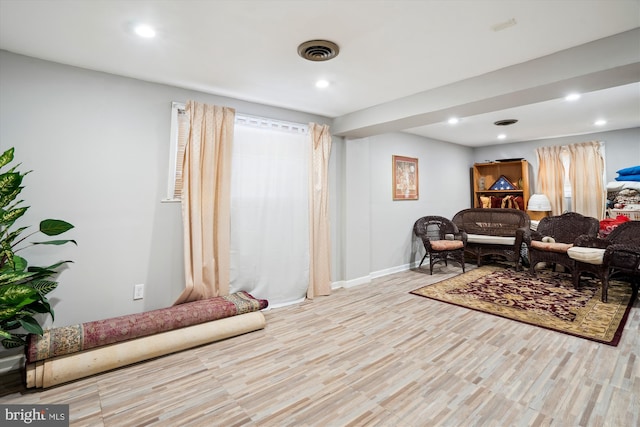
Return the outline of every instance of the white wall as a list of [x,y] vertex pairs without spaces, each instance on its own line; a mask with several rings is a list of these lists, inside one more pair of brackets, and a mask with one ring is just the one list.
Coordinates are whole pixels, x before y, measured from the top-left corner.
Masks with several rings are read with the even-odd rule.
[[[419,218],[426,215],[439,215],[451,218],[459,210],[469,207],[470,194],[469,168],[472,164],[472,152],[470,148],[402,133],[391,133],[366,138],[346,141],[345,218],[345,256],[347,267],[345,278],[347,286],[364,283],[376,276],[408,268],[411,263],[422,259],[423,249],[416,242],[412,234],[413,223]],[[392,201],[392,155],[397,155],[418,158],[419,176],[419,200]]]
[[[35,172],[26,177],[23,197],[31,207],[23,222],[36,225],[42,218],[61,218],[77,226],[67,237],[77,239],[79,245],[31,250],[26,258],[37,265],[69,258],[75,262],[60,275],[60,286],[50,296],[56,312],[55,325],[48,321],[44,326],[61,326],[165,307],[172,303],[183,288],[182,233],[180,204],[160,202],[166,195],[171,101],[194,100],[233,107],[240,113],[304,123],[310,122],[330,123],[326,118],[63,65],[0,51],[0,150],[16,147],[16,159]],[[442,215],[448,217],[469,206],[469,169],[473,163],[474,151],[470,148],[401,133],[391,133],[358,140],[334,138],[330,164],[330,205],[332,232],[332,276],[337,286],[367,283],[372,277],[404,269],[422,257],[422,249],[411,234],[414,221],[423,215]],[[392,201],[392,158],[393,154],[419,158],[420,198],[416,201]],[[145,283],[145,299],[133,302],[133,286],[137,283]]]
[[[194,100],[233,107],[240,113],[304,123],[329,123],[328,119],[298,112],[274,108],[143,81],[67,66],[0,51],[0,149],[16,148],[16,160],[23,163],[22,170],[34,170],[25,179],[23,197],[31,207],[23,221],[26,225],[36,224],[43,218],[63,218],[77,227],[67,236],[78,240],[78,247],[70,246],[30,250],[26,259],[40,265],[66,258],[75,262],[60,275],[60,287],[50,294],[56,312],[55,327],[170,306],[183,289],[182,233],[180,203],[161,203],[166,194],[168,163],[171,101]],[[133,301],[133,284],[145,283],[145,299]]]
[[559,146],[590,141],[605,141],[606,172],[607,182],[614,180],[617,175],[616,171],[626,167],[640,165],[640,127],[621,130],[566,137],[497,145],[475,148],[474,153],[474,162],[480,162],[505,158],[514,158],[523,157],[529,162],[532,173],[532,179],[530,180],[531,194],[535,191],[538,164],[536,154],[536,148],[544,146]]
[[[50,295],[57,313],[54,327],[169,306],[183,289],[182,233],[179,203],[161,203],[166,194],[171,102],[191,99],[235,107],[238,112],[292,121],[328,123],[326,118],[68,66],[0,51],[0,149],[16,147],[16,159],[35,171],[26,178],[23,196],[31,207],[23,222],[31,225],[47,217],[66,219],[77,227],[67,236],[76,239],[80,245],[30,250],[28,259],[37,265],[68,258],[75,262],[60,275],[60,287]],[[451,215],[468,204],[468,173],[471,149],[399,133],[352,141],[334,138],[330,169],[333,277],[336,282],[368,277],[370,273],[405,267],[411,262],[411,226],[418,217],[429,214]],[[420,158],[420,201],[393,202],[391,196],[391,158],[393,154]],[[136,301],[131,300],[135,283],[145,283],[145,299]]]
[[[30,249],[27,259],[40,265],[66,258],[75,262],[60,275],[60,287],[50,295],[56,311],[56,327],[169,306],[183,289],[182,233],[180,204],[160,202],[166,196],[171,102],[192,100],[234,107],[240,113],[304,123],[331,123],[327,118],[58,64],[0,51],[0,150],[15,146],[17,161],[23,162],[22,170],[34,170],[25,179],[23,197],[31,207],[23,222],[32,226],[44,218],[62,218],[77,226],[67,237],[77,239],[79,246]],[[423,250],[412,234],[413,222],[423,215],[451,216],[470,205],[470,168],[474,162],[504,158],[525,157],[536,171],[535,148],[544,145],[561,145],[595,139],[607,142],[607,178],[612,181],[619,168],[640,164],[640,128],[610,132],[478,148],[474,149],[402,133],[390,133],[350,141],[334,136],[330,164],[330,209],[332,232],[332,276],[336,286],[349,286],[369,282],[373,277],[405,269],[422,258]],[[418,201],[392,201],[392,158],[393,154],[419,158],[420,196]],[[133,302],[133,284],[145,283],[145,299]],[[0,350],[0,359],[8,353]]]
[[[79,247],[45,248],[30,251],[28,259],[39,265],[67,258],[76,261],[60,276],[61,285],[51,296],[57,313],[55,327],[64,325],[169,306],[183,288],[182,235],[179,203],[161,203],[167,187],[169,119],[171,102],[191,99],[235,107],[238,112],[298,122],[330,122],[326,118],[58,64],[0,51],[0,149],[15,146],[17,159],[34,172],[26,177],[23,197],[31,207],[23,223],[34,224],[46,217],[70,220],[77,228],[68,234],[79,242]],[[414,221],[424,215],[450,216],[470,205],[469,167],[476,161],[525,156],[535,169],[535,148],[544,145],[559,145],[596,139],[607,142],[607,174],[611,181],[619,168],[640,164],[640,128],[474,149],[402,133],[390,133],[357,140],[334,138],[330,167],[333,279],[338,285],[365,283],[374,276],[402,269],[421,257],[411,232]],[[420,198],[416,201],[392,201],[392,155],[419,158]],[[145,283],[145,299],[132,301],[133,284]]]
[[[457,145],[436,141],[401,133],[395,133],[371,137],[371,271],[376,272],[415,262],[412,228],[415,221],[424,215],[438,215],[450,218],[459,210],[469,207],[470,194],[469,173],[471,149]],[[392,171],[391,164],[393,155],[398,155],[418,158],[419,174],[419,201],[392,201]]]

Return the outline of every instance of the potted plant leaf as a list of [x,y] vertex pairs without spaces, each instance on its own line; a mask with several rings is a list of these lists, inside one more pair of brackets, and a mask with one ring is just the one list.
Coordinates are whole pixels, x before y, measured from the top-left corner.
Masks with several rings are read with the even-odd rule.
[[24,201],[17,198],[23,189],[22,180],[29,172],[22,173],[17,170],[20,164],[10,167],[14,157],[14,148],[10,148],[0,156],[0,341],[5,348],[15,348],[25,345],[27,333],[43,335],[43,329],[36,318],[38,314],[50,314],[54,319],[54,312],[46,295],[57,287],[57,282],[52,279],[63,265],[73,261],[63,261],[44,267],[30,266],[25,258],[17,254],[32,245],[62,245],[68,243],[77,244],[74,240],[62,240],[30,241],[34,235],[41,234],[48,236],[55,236],[72,229],[73,225],[61,220],[47,219],[40,222],[38,230],[32,231],[26,226],[15,227],[16,221],[23,216],[29,207],[22,205]]

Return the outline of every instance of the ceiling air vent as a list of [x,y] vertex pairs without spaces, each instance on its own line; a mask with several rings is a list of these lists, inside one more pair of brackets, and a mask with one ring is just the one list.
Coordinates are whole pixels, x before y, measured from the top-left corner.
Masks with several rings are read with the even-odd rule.
[[312,40],[303,43],[298,46],[298,53],[301,57],[310,61],[314,61],[316,62],[329,60],[337,56],[339,52],[339,48],[338,45],[330,41],[324,40]]
[[516,119],[503,119],[505,120],[501,120],[494,122],[494,125],[499,126],[507,126],[512,125],[518,122],[518,120]]

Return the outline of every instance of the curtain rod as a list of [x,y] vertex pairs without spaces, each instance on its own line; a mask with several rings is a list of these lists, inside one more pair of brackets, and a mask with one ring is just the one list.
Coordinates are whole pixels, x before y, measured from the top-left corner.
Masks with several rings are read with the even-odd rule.
[[[308,132],[308,124],[293,122],[283,120],[251,115],[236,113],[235,118],[235,123],[251,126],[271,128],[274,129],[286,130],[296,132]],[[184,103],[172,102],[172,108],[177,109],[179,114],[184,114],[186,107]]]

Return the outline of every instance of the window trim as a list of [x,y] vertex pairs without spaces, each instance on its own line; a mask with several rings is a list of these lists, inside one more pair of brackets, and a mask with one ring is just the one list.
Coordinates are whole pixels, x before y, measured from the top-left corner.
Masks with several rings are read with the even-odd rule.
[[162,199],[162,202],[181,202],[181,199],[175,197],[175,190],[177,167],[178,137],[178,114],[185,111],[185,103],[172,102],[171,107],[170,135],[169,154],[169,170],[168,177],[166,198]]

